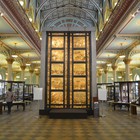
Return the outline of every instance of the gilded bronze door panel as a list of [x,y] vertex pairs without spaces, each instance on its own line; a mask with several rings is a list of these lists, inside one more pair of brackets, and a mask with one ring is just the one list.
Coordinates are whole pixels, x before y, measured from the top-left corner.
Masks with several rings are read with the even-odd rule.
[[47,73],[46,71],[47,79],[47,85],[46,102],[47,108],[90,108],[91,106],[91,101],[90,72],[91,74],[90,67],[90,34],[89,32],[81,33],[68,32],[60,33],[48,32],[47,35],[48,36],[47,41],[48,42],[47,49]]

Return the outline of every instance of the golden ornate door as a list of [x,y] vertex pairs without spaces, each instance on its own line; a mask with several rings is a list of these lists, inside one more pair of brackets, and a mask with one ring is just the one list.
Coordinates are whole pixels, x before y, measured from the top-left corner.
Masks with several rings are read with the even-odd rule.
[[90,72],[91,74],[90,65],[90,55],[91,57],[90,50],[90,33],[88,32],[77,33],[73,32],[65,32],[61,33],[49,32],[47,34],[47,52],[48,56],[46,56],[47,58],[47,78],[46,82],[47,86],[46,101],[47,108],[90,108],[91,106],[91,91]]

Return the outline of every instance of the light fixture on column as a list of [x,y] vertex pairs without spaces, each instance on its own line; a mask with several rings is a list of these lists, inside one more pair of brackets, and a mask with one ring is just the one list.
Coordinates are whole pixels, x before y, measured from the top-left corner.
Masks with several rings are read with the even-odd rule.
[[[19,56],[16,54],[15,50],[11,56],[14,58],[17,58]],[[18,43],[15,43],[15,49],[16,51],[16,44]]]
[[125,58],[125,55],[120,55],[119,58]]
[[19,77],[21,76],[16,76],[17,79],[21,78]]
[[119,79],[122,79],[122,76],[118,76]]
[[110,63],[107,64],[108,67],[113,65]]

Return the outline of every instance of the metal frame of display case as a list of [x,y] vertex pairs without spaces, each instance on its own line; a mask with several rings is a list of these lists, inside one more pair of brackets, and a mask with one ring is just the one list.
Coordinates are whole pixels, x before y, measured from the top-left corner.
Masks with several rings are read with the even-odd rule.
[[[47,32],[47,37],[48,47],[49,45],[51,46],[46,48],[48,49],[46,50],[48,55],[46,58],[47,63],[46,66],[47,71],[46,76],[46,81],[47,85],[45,90],[46,95],[45,96],[46,100],[45,105],[47,108],[81,108],[81,106],[85,106],[82,108],[91,108],[91,83],[90,79],[91,71],[90,63],[91,65],[90,50],[90,32],[78,32],[83,34],[79,35],[76,34],[77,32]],[[76,89],[74,86],[74,78],[86,78],[85,81],[85,85],[86,83],[85,89]],[[52,38],[55,36],[56,37],[63,37],[64,41],[62,46],[58,48],[53,48],[51,43],[49,42],[52,42]],[[55,93],[61,93],[62,91],[63,100],[62,104],[52,104],[52,95],[53,91]],[[86,74],[84,75],[75,75],[74,72],[74,66],[77,64],[85,64],[85,70]],[[84,93],[85,91],[85,96],[86,100],[85,104],[78,104],[74,103],[75,95],[79,92]],[[61,50],[64,52],[64,56],[62,61],[53,61],[52,58],[53,54],[53,50]],[[83,47],[75,48],[74,43],[74,38],[76,38],[77,37],[84,37],[86,43],[87,40],[89,44],[85,43],[84,49]],[[84,50],[85,56],[85,61],[75,61],[74,58],[74,51],[77,50]],[[50,88],[52,87],[52,82],[51,82],[53,78],[62,78],[63,80],[63,84],[62,88],[54,89]],[[53,75],[52,72],[52,64],[62,64],[63,66],[63,74]],[[89,55],[86,54],[90,53],[89,54]]]
[[33,98],[33,88],[35,87],[39,87],[39,85],[37,84],[25,84],[24,89],[24,93],[25,91],[24,95],[24,99],[27,100],[31,100],[32,102]]

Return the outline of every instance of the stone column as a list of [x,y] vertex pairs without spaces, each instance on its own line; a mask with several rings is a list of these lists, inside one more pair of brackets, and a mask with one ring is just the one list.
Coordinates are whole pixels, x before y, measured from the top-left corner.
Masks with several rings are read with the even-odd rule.
[[12,58],[7,58],[6,60],[8,64],[7,73],[8,71],[8,79],[6,80],[11,81],[13,80],[12,77],[12,64],[14,61],[14,59]]
[[41,71],[40,78],[40,87],[43,88],[43,99],[44,100],[40,101],[40,109],[43,110],[45,109],[45,103],[47,99],[47,96],[45,90],[46,83],[45,79],[47,79],[45,77],[47,70],[45,66],[47,62],[46,63],[46,58],[48,54],[47,53],[47,43],[48,45],[47,40],[47,35],[45,31],[42,33],[41,49],[41,66],[40,73]]
[[116,72],[117,66],[115,65],[112,66],[113,72],[113,79],[115,83],[117,80],[117,79],[116,75],[117,77]]
[[29,70],[30,74],[30,84],[34,83],[33,82],[32,79],[33,78],[33,74],[34,70],[32,69]]
[[91,77],[91,84],[92,88],[91,86],[92,93],[92,97],[97,97],[97,83],[96,78],[97,80],[96,73],[96,40],[95,33],[93,30],[91,33],[91,66],[92,70]]
[[108,70],[106,69],[104,70],[105,76],[105,82],[108,83]]
[[21,81],[24,81],[24,77],[25,73],[26,65],[22,65],[20,66],[21,70]]
[[129,81],[129,77],[130,71],[129,65],[131,61],[131,59],[125,59],[123,60],[125,64],[125,81]]
[[39,84],[39,73],[40,75],[39,71],[37,71],[35,72],[36,76],[36,84],[40,85]]
[[100,71],[99,70],[98,75],[99,77],[98,82],[101,83],[102,83],[102,72]]

